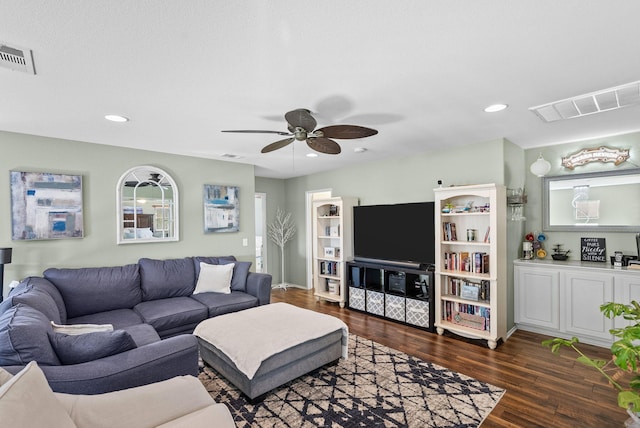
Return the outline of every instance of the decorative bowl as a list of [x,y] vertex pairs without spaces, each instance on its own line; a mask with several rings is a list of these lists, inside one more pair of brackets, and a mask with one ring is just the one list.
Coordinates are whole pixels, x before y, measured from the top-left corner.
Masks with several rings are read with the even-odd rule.
[[553,260],[564,261],[568,259],[568,255],[564,254],[552,254],[552,256]]

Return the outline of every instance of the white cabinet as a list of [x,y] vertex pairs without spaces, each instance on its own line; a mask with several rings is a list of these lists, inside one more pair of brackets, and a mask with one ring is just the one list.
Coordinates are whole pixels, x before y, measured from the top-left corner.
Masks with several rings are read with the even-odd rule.
[[604,263],[584,263],[576,261],[525,260],[516,260],[514,270],[515,323],[519,329],[565,338],[578,337],[582,342],[600,346],[609,347],[613,341],[610,329],[622,326],[626,321],[619,319],[614,321],[605,317],[599,309],[602,304],[613,301],[627,304],[633,300],[640,301],[640,272],[627,270],[626,268],[614,268]]
[[353,240],[352,229],[353,207],[358,202],[356,198],[334,197],[313,202],[313,278],[314,294],[316,298],[339,303],[340,307],[344,307],[346,299],[346,262],[353,259]]
[[562,289],[563,297],[561,294],[562,307],[565,312],[563,317],[564,325],[562,330],[573,336],[589,336],[607,341],[611,341],[612,337],[609,331],[613,326],[613,321],[603,316],[599,309],[601,304],[613,301],[613,282],[614,278],[612,274],[578,271],[566,271],[561,274],[562,280]]
[[499,339],[506,340],[506,302],[507,298],[506,233],[506,191],[504,186],[493,184],[460,186],[434,189],[435,197],[436,268],[435,275],[435,323],[438,334],[443,334],[447,330],[466,337],[486,340],[491,350],[496,347]]
[[527,287],[515,287],[514,292],[516,309],[515,310],[515,322],[552,329],[559,329],[559,272],[517,266],[515,272],[517,284],[527,284]]

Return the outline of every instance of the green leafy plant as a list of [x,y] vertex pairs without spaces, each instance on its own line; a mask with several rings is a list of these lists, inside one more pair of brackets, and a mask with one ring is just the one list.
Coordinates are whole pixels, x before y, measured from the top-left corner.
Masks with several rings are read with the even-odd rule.
[[587,356],[578,348],[579,341],[575,336],[570,340],[558,338],[543,341],[542,345],[550,348],[553,353],[557,354],[560,348],[564,346],[572,349],[578,354],[577,361],[600,372],[618,392],[617,400],[620,407],[627,409],[633,417],[640,409],[640,374],[638,370],[640,366],[640,303],[633,301],[629,304],[607,303],[600,306],[600,311],[609,319],[621,317],[630,323],[625,327],[611,329],[610,333],[618,339],[611,346],[612,359],[608,360],[594,359]]

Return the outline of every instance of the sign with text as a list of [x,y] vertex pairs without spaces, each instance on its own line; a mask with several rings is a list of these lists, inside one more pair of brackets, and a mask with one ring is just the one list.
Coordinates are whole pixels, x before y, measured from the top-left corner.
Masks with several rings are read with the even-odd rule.
[[605,238],[581,238],[581,261],[602,262],[606,262],[606,251]]

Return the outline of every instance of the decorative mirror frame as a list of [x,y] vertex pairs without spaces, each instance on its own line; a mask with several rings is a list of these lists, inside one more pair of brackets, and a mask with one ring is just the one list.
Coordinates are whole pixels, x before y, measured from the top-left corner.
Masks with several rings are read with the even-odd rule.
[[[596,232],[640,232],[640,224],[634,225],[550,225],[550,187],[551,183],[561,181],[587,179],[594,179],[626,175],[640,175],[640,168],[629,168],[616,170],[576,174],[569,174],[558,176],[553,176],[543,177],[542,182],[542,199],[543,221],[543,231],[550,231],[577,232],[585,232],[589,231]],[[621,204],[625,201],[621,201],[620,209],[628,209]],[[637,196],[632,196],[631,199],[637,200]]]
[[[172,242],[179,241],[179,191],[176,183],[168,173],[158,167],[146,165],[134,167],[124,172],[118,181],[116,191],[116,205],[117,215],[116,240],[118,244],[123,244],[159,242]],[[157,187],[156,181],[148,179],[149,174],[158,174],[159,179],[159,183],[164,182],[171,186],[172,192],[172,200],[173,212],[169,211],[170,223],[173,233],[165,237],[158,237],[138,236],[136,224],[137,209],[136,205],[137,201],[135,194],[139,184],[134,187],[134,220],[126,220],[133,221],[135,231],[133,237],[125,238],[125,220],[124,216],[123,191],[127,180],[133,178],[140,183],[155,184]],[[161,205],[165,205],[164,191],[159,185],[161,192]],[[138,176],[135,172],[139,172]]]

